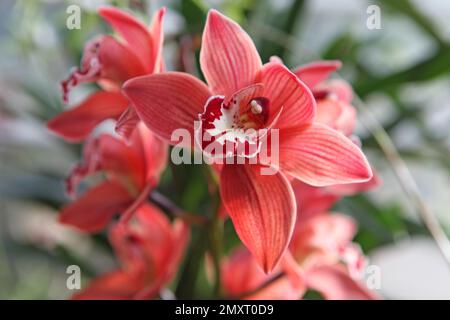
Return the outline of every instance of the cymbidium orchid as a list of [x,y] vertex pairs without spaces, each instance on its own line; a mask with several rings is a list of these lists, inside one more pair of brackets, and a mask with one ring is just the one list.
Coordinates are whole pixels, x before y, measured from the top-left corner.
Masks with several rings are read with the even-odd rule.
[[157,185],[160,174],[165,167],[167,159],[167,144],[159,139],[140,122],[127,143],[118,137],[107,134],[102,134],[87,141],[84,150],[84,160],[75,167],[67,180],[67,187],[68,193],[74,195],[80,180],[96,173],[104,173],[105,179],[83,193],[80,197],[65,207],[60,214],[60,221],[88,232],[95,232],[103,229],[114,215],[119,214],[128,219],[141,204],[146,200],[151,189]]
[[121,267],[117,270],[112,271],[100,276],[92,281],[84,290],[73,296],[73,299],[146,299],[156,298],[162,288],[172,280],[176,272],[176,268],[181,261],[189,236],[189,227],[180,220],[175,220],[172,224],[158,208],[148,204],[144,204],[136,210],[136,214],[129,224],[115,224],[110,231],[110,240],[117,256],[121,263]]
[[[310,89],[283,65],[276,61],[263,64],[251,39],[241,27],[215,10],[210,10],[203,35],[200,57],[200,64],[208,85],[188,74],[174,72],[138,77],[125,82],[123,91],[133,104],[138,115],[153,132],[174,144],[179,141],[171,141],[171,134],[178,129],[184,129],[190,132],[192,137],[200,135],[201,139],[198,145],[209,158],[227,157],[220,173],[220,190],[223,203],[233,222],[239,237],[256,258],[266,273],[273,269],[286,249],[292,234],[296,215],[296,207],[294,195],[287,176],[291,176],[312,185],[321,186],[368,181],[373,174],[360,148],[341,133],[315,121],[316,115],[316,102]],[[274,129],[279,133],[278,158],[270,163],[259,157],[261,138],[253,133],[262,129],[268,129],[264,136],[269,139]],[[256,163],[248,161],[244,164],[227,162],[235,157],[257,159]],[[277,171],[274,175],[262,175],[260,169],[269,165]],[[232,146],[221,153],[221,148],[214,148],[215,152],[210,152],[209,144]],[[194,123],[197,119],[201,121],[200,130],[195,130]],[[251,144],[257,148],[250,149]]]
[[48,126],[51,130],[68,141],[75,142],[83,141],[87,137],[94,127],[104,120],[109,119],[117,120],[116,130],[128,138],[139,120],[133,108],[121,93],[120,88],[125,81],[137,76],[161,72],[163,68],[162,49],[163,36],[162,27],[162,20],[165,12],[164,8],[157,11],[149,28],[129,14],[125,12],[112,7],[100,7],[98,12],[101,17],[108,22],[120,37],[119,39],[109,35],[103,35],[89,41],[84,49],[80,68],[75,68],[67,79],[61,82],[64,102],[68,101],[70,90],[81,83],[96,82],[102,89],[95,92],[78,105],[58,115],[48,122]]

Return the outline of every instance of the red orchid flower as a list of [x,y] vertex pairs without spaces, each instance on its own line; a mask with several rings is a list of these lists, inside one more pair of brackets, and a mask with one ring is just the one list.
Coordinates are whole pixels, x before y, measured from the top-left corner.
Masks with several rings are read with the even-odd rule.
[[67,187],[68,193],[73,195],[77,186],[82,179],[95,173],[102,172],[106,175],[104,180],[86,191],[77,199],[63,208],[59,218],[62,223],[74,226],[81,230],[89,232],[95,232],[103,229],[115,214],[121,213],[123,219],[128,219],[134,212],[146,199],[150,190],[157,185],[160,174],[165,167],[167,160],[167,144],[156,137],[143,124],[139,124],[132,134],[128,142],[108,134],[104,134],[87,141],[84,150],[84,160],[74,168],[67,181]]
[[320,292],[325,299],[377,299],[377,295],[369,291],[359,279],[359,274],[364,266],[364,258],[357,246],[350,242],[357,230],[353,220],[345,216],[337,214],[322,213],[305,221],[297,227],[290,245],[290,253],[284,257],[282,265],[277,267],[272,274],[268,275],[263,273],[257,266],[257,261],[244,247],[236,250],[222,263],[222,282],[225,293],[232,298],[255,299],[301,299],[309,288]]
[[[242,136],[242,129],[279,129],[279,161],[271,164],[278,170],[275,175],[261,175],[260,170],[265,163],[249,164],[225,164],[221,170],[220,187],[222,200],[242,241],[255,256],[260,266],[267,272],[273,269],[288,245],[294,226],[296,206],[292,189],[285,175],[289,175],[316,186],[364,181],[371,177],[371,170],[361,150],[342,134],[314,121],[316,110],[315,100],[311,92],[297,77],[281,64],[273,62],[262,65],[259,55],[251,39],[240,26],[215,10],[211,10],[208,15],[202,41],[200,60],[201,67],[209,86],[189,74],[171,72],[140,77],[127,81],[122,90],[134,105],[139,116],[153,132],[172,143],[171,136],[175,129],[184,129],[191,133],[191,137],[195,136],[194,121],[201,119],[202,124],[201,133],[207,132],[212,138],[211,143],[231,142],[234,146],[231,156],[253,157],[258,154],[234,153],[241,143],[258,144],[252,137]],[[200,147],[209,147],[201,142]]]
[[67,103],[70,90],[81,83],[96,82],[101,86],[102,90],[95,92],[77,106],[61,113],[48,122],[48,126],[53,132],[71,142],[81,142],[87,137],[94,127],[104,120],[111,119],[118,120],[116,130],[125,136],[129,136],[139,120],[134,110],[120,91],[122,84],[127,80],[137,76],[161,72],[163,68],[162,49],[163,38],[162,21],[165,11],[165,7],[157,11],[149,28],[129,14],[125,12],[112,7],[100,7],[98,11],[99,15],[108,22],[122,39],[117,39],[109,35],[103,35],[89,41],[85,47],[80,68],[75,68],[70,75],[67,80],[62,81],[63,99]]
[[131,220],[129,224],[115,224],[110,231],[110,239],[117,256],[123,265],[118,270],[112,271],[93,280],[90,285],[72,298],[74,299],[148,299],[155,298],[164,286],[172,281],[177,267],[181,260],[189,237],[189,227],[180,220],[176,220],[171,224],[165,215],[157,208],[149,204],[143,204],[136,212],[135,219]]

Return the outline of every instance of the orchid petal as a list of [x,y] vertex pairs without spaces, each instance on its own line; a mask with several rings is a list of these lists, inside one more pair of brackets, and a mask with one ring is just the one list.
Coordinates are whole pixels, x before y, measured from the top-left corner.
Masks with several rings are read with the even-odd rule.
[[293,192],[286,177],[279,172],[273,175],[262,175],[260,171],[261,167],[256,165],[234,165],[226,164],[222,170],[221,175],[221,194],[225,207],[231,218],[238,234],[242,241],[253,254],[265,272],[270,272],[275,266],[284,252],[292,235],[295,219],[296,207]]
[[203,112],[203,108],[210,95],[210,93],[206,85],[199,80],[188,74],[177,72],[166,72],[168,73],[156,74],[135,78],[127,81],[123,87],[123,91],[133,104],[137,113],[143,122],[154,132],[162,138],[171,142],[171,136],[175,129],[187,129],[194,137],[194,121],[198,121],[198,115]]
[[221,95],[230,96],[241,88],[251,85],[254,81],[256,75],[262,65],[261,60],[254,44],[246,32],[235,22],[215,10],[211,10],[208,15],[205,28],[203,33],[201,53],[200,54],[200,62],[203,73],[213,93],[217,95]]
[[119,93],[115,92],[98,91],[90,96],[77,106],[61,113],[49,121],[47,125],[50,130],[58,135],[71,142],[78,142],[83,141],[100,122],[109,118],[115,119],[119,117],[125,109],[128,103],[127,99]]
[[98,13],[113,27],[115,31],[121,35],[127,43],[130,48],[133,48],[133,52],[137,55],[142,64],[146,68],[146,73],[150,73],[154,70],[155,64],[155,58],[156,46],[146,26],[131,15],[125,12],[109,6],[103,6],[98,9]]
[[317,61],[306,64],[299,67],[292,72],[301,79],[300,80],[304,82],[309,88],[313,89],[318,84],[328,78],[332,72],[334,72],[340,68],[342,64],[339,60],[331,60],[329,61]]
[[308,184],[315,186],[323,186],[368,181],[372,176],[372,172],[367,160],[361,150],[349,139],[340,133],[322,124],[316,123],[308,126],[294,128],[280,131],[280,148],[279,152],[280,156],[279,161],[281,170],[285,171],[291,175]]
[[75,68],[67,79],[61,82],[61,86],[63,94],[63,101],[67,103],[71,89],[79,84],[98,81],[101,86],[107,91],[118,90],[123,82],[130,78],[144,74],[143,66],[130,48],[121,43],[111,36],[100,36],[89,41],[85,46],[80,68]]
[[130,299],[142,286],[142,279],[136,277],[122,270],[117,270],[106,274],[94,280],[87,288],[76,294],[71,298],[74,300],[117,300]]
[[309,271],[306,276],[306,280],[309,287],[321,293],[325,299],[332,300],[358,300],[379,299],[374,293],[369,291],[363,284],[353,279],[340,266],[336,265],[334,266],[323,266],[315,268]]
[[222,265],[222,271],[221,278],[224,289],[228,297],[233,298],[239,298],[252,300],[271,299],[281,299],[285,300],[292,299],[298,299],[300,295],[299,290],[293,287],[287,277],[282,277],[276,280],[272,280],[275,275],[268,275],[263,272],[255,259],[247,249],[243,248],[238,248],[232,252],[230,256]]
[[130,106],[122,113],[118,119],[115,127],[115,131],[120,135],[126,139],[128,140],[131,136],[140,120],[134,108]]
[[275,126],[277,128],[283,128],[296,126],[311,123],[315,117],[316,109],[316,105],[315,100],[310,90],[302,83],[298,80],[296,76],[292,73],[284,66],[276,62],[271,62],[264,65],[258,77],[258,82],[264,83],[264,96],[268,98],[270,102],[270,112],[269,123],[275,118],[281,109],[283,110]]
[[156,73],[164,71],[164,63],[162,55],[163,44],[164,40],[163,26],[163,18],[167,8],[161,8],[154,14],[150,28],[150,33],[152,37],[154,46],[153,50],[154,68],[153,73]]
[[78,199],[65,207],[62,211],[58,219],[62,223],[71,225],[83,231],[90,232],[97,232],[104,228],[113,216],[123,211],[132,203],[133,199],[126,189],[119,183],[106,181],[90,189]]

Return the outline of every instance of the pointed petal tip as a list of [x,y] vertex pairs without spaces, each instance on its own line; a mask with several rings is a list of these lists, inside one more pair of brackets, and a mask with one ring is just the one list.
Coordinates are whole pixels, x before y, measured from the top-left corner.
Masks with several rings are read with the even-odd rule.
[[101,17],[105,18],[105,16],[107,16],[112,13],[115,13],[120,10],[112,6],[106,5],[102,5],[97,8],[97,12]]

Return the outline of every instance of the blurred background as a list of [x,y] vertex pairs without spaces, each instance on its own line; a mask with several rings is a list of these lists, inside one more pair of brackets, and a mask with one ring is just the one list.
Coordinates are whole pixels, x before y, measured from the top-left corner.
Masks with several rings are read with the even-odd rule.
[[[58,209],[69,200],[64,193],[63,182],[70,169],[79,159],[81,146],[68,144],[49,133],[45,127],[46,121],[67,107],[61,103],[59,81],[67,76],[71,67],[79,64],[84,43],[95,35],[112,32],[94,11],[99,4],[110,4],[129,9],[147,23],[155,10],[163,5],[169,8],[164,23],[166,40],[164,50],[168,70],[181,70],[197,74],[196,56],[206,11],[215,7],[237,21],[251,34],[265,62],[273,55],[279,55],[290,68],[315,59],[341,59],[344,65],[339,75],[351,83],[366,107],[384,127],[417,182],[420,194],[445,231],[450,235],[450,18],[450,2],[437,0],[425,1],[412,0],[382,1],[341,0],[291,0],[273,1],[265,0],[221,1],[191,0],[151,1],[125,0],[111,1],[1,0],[0,5],[0,299],[63,299],[74,293],[66,288],[66,266],[74,264],[81,266],[83,281],[112,268],[116,263],[105,235],[87,236],[58,224],[56,220]],[[365,127],[368,121],[362,113],[358,133],[371,162],[383,178],[383,184],[369,193],[343,199],[335,209],[354,217],[360,225],[356,239],[370,259],[370,263],[381,267],[381,294],[387,299],[418,298],[450,299],[450,269],[421,221],[415,207],[395,177],[392,165],[373,136]],[[200,211],[206,195],[206,181],[195,166],[168,167],[159,188],[181,206],[189,210]],[[81,7],[81,30],[67,30],[67,6],[75,4]],[[381,28],[372,30],[367,27],[369,5],[379,6]],[[73,91],[71,106],[84,98],[96,86],[84,85]],[[205,295],[201,276],[194,293],[197,298]]]

